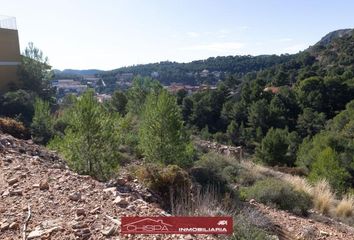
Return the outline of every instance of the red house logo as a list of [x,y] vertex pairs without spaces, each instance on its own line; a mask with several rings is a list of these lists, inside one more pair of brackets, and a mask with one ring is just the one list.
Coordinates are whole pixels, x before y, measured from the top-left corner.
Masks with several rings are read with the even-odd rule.
[[124,234],[232,234],[233,230],[233,221],[232,217],[228,216],[220,217],[159,217],[121,217],[121,233]]
[[159,219],[143,218],[143,219],[131,222],[127,224],[122,225],[122,231],[132,232],[137,233],[142,232],[140,233],[153,232],[168,232],[172,226],[171,224],[166,224],[163,220]]

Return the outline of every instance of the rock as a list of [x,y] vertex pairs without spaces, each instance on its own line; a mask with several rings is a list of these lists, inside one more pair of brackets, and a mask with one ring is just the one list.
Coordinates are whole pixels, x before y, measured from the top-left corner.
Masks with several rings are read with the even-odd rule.
[[3,197],[5,197],[9,195],[10,194],[9,190],[5,190],[2,194]]
[[82,236],[80,237],[84,236],[91,235],[90,229],[88,228],[80,228],[82,229],[78,229],[74,230],[74,232],[76,236]]
[[90,211],[90,214],[95,214],[100,212],[101,208],[99,207],[97,207],[93,209]]
[[289,219],[291,220],[295,220],[298,219],[294,216],[289,216]]
[[76,193],[73,193],[69,195],[69,199],[73,201],[80,201],[81,199],[81,194],[78,192],[74,192]]
[[2,223],[0,226],[0,232],[7,230],[9,228],[9,224],[5,222],[6,223]]
[[306,240],[314,239],[316,236],[316,228],[312,226],[307,226],[303,228],[301,233],[301,237]]
[[13,222],[9,225],[9,229],[19,229],[19,224],[17,222]]
[[116,193],[116,187],[109,187],[111,188],[107,188],[103,189],[103,192],[108,193],[112,193],[115,197]]
[[49,190],[49,186],[48,179],[43,179],[39,184],[39,189],[42,190]]
[[117,179],[116,180],[117,184],[123,186],[125,185],[127,181],[125,181],[127,180],[123,178],[119,178]]
[[129,202],[125,199],[119,196],[117,196],[115,200],[112,202],[118,205],[119,207],[126,208],[129,204]]
[[23,194],[22,190],[20,189],[14,189],[16,190],[12,190],[9,192],[10,196],[22,196]]
[[7,181],[9,185],[12,185],[18,182],[18,179],[16,178],[12,178]]
[[15,170],[20,170],[22,168],[21,165],[18,165],[13,168]]
[[330,233],[329,233],[325,231],[322,231],[321,229],[320,234],[322,236],[330,236]]
[[74,221],[71,225],[71,226],[73,229],[77,229],[88,228],[88,225],[86,223],[82,223]]
[[32,187],[35,188],[40,188],[40,184],[33,184]]
[[252,199],[250,200],[249,201],[250,204],[255,204],[256,202],[256,200],[254,199]]
[[76,211],[76,215],[79,216],[85,216],[86,214],[85,209],[83,208],[77,208]]
[[111,226],[111,227],[105,230],[101,230],[101,232],[103,235],[108,237],[109,236],[113,236],[117,231],[117,227],[115,226]]

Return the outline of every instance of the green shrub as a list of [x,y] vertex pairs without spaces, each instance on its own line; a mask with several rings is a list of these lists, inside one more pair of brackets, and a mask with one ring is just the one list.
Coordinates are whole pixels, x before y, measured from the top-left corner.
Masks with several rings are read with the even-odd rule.
[[270,227],[271,223],[266,217],[256,211],[252,209],[243,209],[241,213],[234,216],[234,225],[233,229],[234,231],[232,235],[229,239],[234,240],[261,240],[272,239],[268,233],[264,230]]
[[44,101],[39,98],[37,98],[34,105],[34,110],[35,110],[31,125],[31,132],[34,142],[38,143],[45,144],[53,137],[54,130],[53,125],[53,121],[52,117],[50,113],[50,107],[48,102]]
[[338,155],[332,148],[328,147],[321,151],[318,155],[314,162],[312,163],[311,167],[311,171],[309,175],[309,179],[315,182],[324,178],[328,181],[333,188],[340,192],[342,192],[346,189],[347,185],[347,181],[351,175],[346,171],[346,169],[342,167],[340,163]]
[[74,104],[72,111],[69,111],[65,114],[69,114],[68,121],[68,126],[66,127],[64,136],[56,136],[49,144],[50,148],[58,150],[65,158],[68,162],[69,166],[81,174],[87,174],[102,180],[108,179],[116,170],[120,162],[120,154],[118,150],[124,138],[122,127],[122,118],[117,114],[111,114],[106,111],[101,104],[97,102],[92,91],[88,91]]
[[268,205],[272,205],[283,210],[287,210],[293,213],[300,215],[306,215],[308,210],[312,205],[311,197],[307,194],[303,192],[299,192],[294,190],[290,185],[284,182],[272,178],[268,178],[257,182],[251,187],[246,190],[246,195],[247,199],[254,199],[260,202]]
[[234,183],[239,170],[239,166],[233,160],[219,154],[212,152],[205,154],[196,163],[195,161],[195,166],[191,170],[191,174],[197,182],[198,182],[203,186],[207,186],[211,185],[216,186],[221,190],[225,190],[228,184]]
[[0,114],[11,118],[15,118],[19,120],[25,124],[25,126],[29,126],[30,123],[33,117],[34,111],[33,105],[35,101],[35,95],[32,91],[18,90],[17,91],[13,91],[5,93],[1,98],[0,103],[1,101],[0,110]]

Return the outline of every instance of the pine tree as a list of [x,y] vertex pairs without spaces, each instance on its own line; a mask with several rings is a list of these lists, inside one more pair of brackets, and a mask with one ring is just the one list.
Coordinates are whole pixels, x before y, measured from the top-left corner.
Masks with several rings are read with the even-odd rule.
[[344,191],[346,186],[346,182],[350,176],[346,169],[341,166],[340,161],[336,152],[332,148],[328,147],[323,150],[323,151],[319,153],[316,159],[313,163],[311,167],[311,171],[309,177],[311,180],[316,181],[324,178],[329,181],[330,184],[338,191]]
[[45,144],[52,138],[53,134],[53,123],[50,111],[49,103],[40,99],[41,98],[37,98],[35,101],[34,108],[34,115],[31,126],[31,133],[33,138],[35,142]]
[[117,114],[110,114],[96,100],[92,91],[88,91],[78,100],[70,111],[67,111],[69,123],[65,130],[65,134],[63,138],[56,137],[49,143],[50,147],[58,150],[66,159],[71,167],[82,174],[88,174],[102,180],[106,180],[119,164],[120,155],[118,149],[122,141],[122,130],[121,124],[122,118]]
[[139,145],[147,161],[158,162],[166,165],[169,164],[176,164],[180,166],[187,166],[190,162],[191,156],[191,146],[184,130],[182,117],[175,98],[164,91],[163,91],[158,95],[152,93],[148,96],[143,113],[141,125],[139,131],[139,136],[140,140]]

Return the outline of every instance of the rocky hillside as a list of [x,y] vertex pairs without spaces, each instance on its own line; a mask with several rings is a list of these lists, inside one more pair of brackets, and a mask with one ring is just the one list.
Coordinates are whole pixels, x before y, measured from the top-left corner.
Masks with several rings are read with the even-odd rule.
[[[192,235],[120,235],[120,216],[169,216],[157,203],[159,199],[128,174],[124,172],[113,181],[106,183],[99,182],[88,176],[79,175],[69,170],[64,161],[53,152],[34,144],[30,141],[19,140],[9,135],[0,134],[0,239],[133,239],[215,239],[215,236]],[[307,218],[296,216],[288,212],[277,210],[252,200],[248,203],[244,203],[244,207],[240,211],[248,214],[252,224],[266,230],[273,239],[325,239],[329,240],[354,239],[354,233],[353,229],[341,223],[328,218],[312,214]],[[243,222],[235,218],[236,226],[242,227]]]
[[327,34],[317,43],[315,44],[317,45],[321,45],[326,46],[330,44],[334,39],[339,38],[346,36],[350,36],[354,31],[354,29],[340,29],[335,31],[334,31]]
[[[7,135],[0,135],[0,240],[11,239],[198,239],[198,237],[189,235],[147,236],[142,235],[128,236],[119,236],[121,216],[154,216],[169,215],[156,204],[151,203],[154,197],[135,180],[126,175],[119,178],[114,182],[105,184],[97,181],[88,176],[79,175],[69,170],[64,162],[56,154],[28,141],[19,140]],[[199,238],[208,239],[205,235]]]

